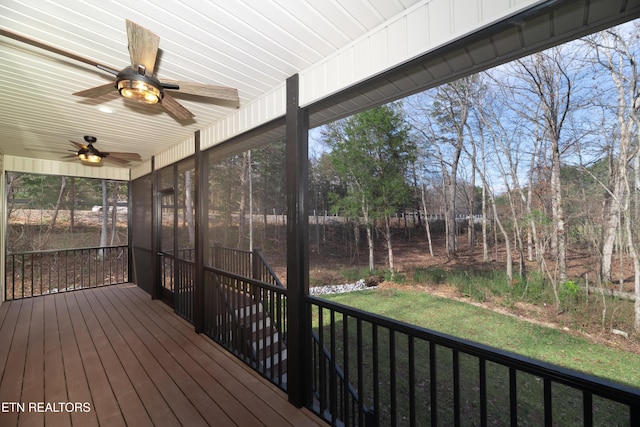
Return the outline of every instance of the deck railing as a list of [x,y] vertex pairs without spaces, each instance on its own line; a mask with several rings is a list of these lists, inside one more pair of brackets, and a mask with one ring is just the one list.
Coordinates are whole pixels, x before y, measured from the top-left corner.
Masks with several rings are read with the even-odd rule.
[[240,275],[244,277],[249,277],[275,286],[284,287],[283,285],[267,261],[259,248],[255,248],[252,250],[246,250],[224,247],[217,243],[211,248],[211,259],[208,263],[213,267]]
[[[314,297],[307,297],[311,312],[313,328],[320,342],[312,348],[313,372],[322,375],[313,381],[319,385],[312,410],[333,425],[357,426],[438,425],[456,426],[470,424],[483,426],[498,425],[581,425],[586,426],[603,425],[640,426],[640,390],[594,377],[400,322]],[[323,368],[326,358],[322,353],[324,347],[328,348],[332,363],[341,370]],[[350,395],[355,392],[340,384],[352,384],[359,398],[359,405],[353,405]],[[342,372],[343,380],[338,378],[338,372]]]
[[129,280],[128,275],[128,246],[121,246],[95,247],[85,248],[37,251],[14,253],[7,253],[5,263],[5,300],[10,300],[80,289],[121,283],[125,283]]
[[162,285],[173,294],[173,304],[175,312],[190,323],[194,323],[194,309],[193,298],[195,290],[195,250],[191,248],[177,250],[177,256],[174,256],[173,251],[164,251],[160,253],[160,281]]
[[264,282],[217,268],[205,267],[204,276],[204,333],[229,350],[275,384],[286,390],[287,380],[286,357],[286,289]]

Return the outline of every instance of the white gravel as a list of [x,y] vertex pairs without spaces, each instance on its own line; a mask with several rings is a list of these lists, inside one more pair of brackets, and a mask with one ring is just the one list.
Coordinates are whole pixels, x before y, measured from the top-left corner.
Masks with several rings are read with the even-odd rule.
[[310,295],[320,295],[338,293],[343,293],[356,291],[375,288],[376,287],[372,287],[366,286],[364,279],[360,279],[355,283],[350,284],[332,285],[328,285],[312,287],[308,290]]

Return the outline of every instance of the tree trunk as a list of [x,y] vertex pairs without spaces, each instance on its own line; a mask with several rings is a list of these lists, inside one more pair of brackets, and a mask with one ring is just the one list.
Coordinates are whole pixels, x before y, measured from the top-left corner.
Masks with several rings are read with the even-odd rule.
[[511,244],[508,232],[507,232],[499,218],[495,201],[495,199],[492,192],[489,192],[489,196],[493,211],[494,215],[494,221],[498,227],[505,241],[505,247],[506,263],[505,261],[506,274],[509,281],[511,283],[513,279],[513,268],[511,248]]
[[41,241],[39,250],[46,248],[47,243],[54,228],[63,198],[66,185],[66,177],[62,175],[61,180],[61,184],[59,194],[51,221],[46,231],[44,239]]
[[374,255],[374,242],[372,229],[372,225],[367,220],[366,225],[366,231],[369,253],[369,268],[370,272],[375,270]]
[[425,229],[427,237],[430,255],[433,257],[434,256],[430,228],[430,222],[428,216],[426,205],[425,186],[423,182],[421,185],[421,195],[423,211],[425,225]]
[[618,232],[618,227],[620,223],[620,217],[622,190],[622,183],[617,169],[613,177],[613,192],[605,198],[605,204],[602,234],[602,256],[600,270],[601,281],[606,283],[612,281],[612,259],[616,237]]
[[114,245],[116,241],[117,231],[117,208],[118,194],[119,182],[115,181],[113,184],[112,195],[112,199],[111,222],[111,236],[110,245]]
[[242,248],[243,246],[245,228],[246,218],[246,201],[247,195],[248,173],[248,157],[247,152],[243,152],[241,168],[239,188],[240,194],[240,199],[238,213],[238,237],[237,248]]
[[457,253],[457,238],[456,215],[456,205],[455,201],[456,197],[456,177],[455,173],[449,174],[446,190],[447,194],[446,209],[446,218],[445,223],[446,227],[447,239],[446,245],[447,251],[447,257],[454,258]]
[[192,171],[188,169],[185,173],[185,218],[187,225],[188,234],[189,242],[189,248],[195,248],[195,230],[194,211],[192,189]]
[[74,177],[70,177],[70,183],[71,187],[70,194],[71,201],[70,212],[70,227],[69,229],[70,233],[74,233],[75,223],[75,208],[76,202],[75,195],[76,197],[75,183],[75,179]]
[[375,271],[374,252],[374,247],[373,224],[370,222],[372,221],[369,217],[369,211],[367,203],[363,193],[361,196],[361,208],[363,216],[366,229],[367,242],[368,246],[369,260],[369,271]]
[[483,183],[482,190],[482,234],[483,256],[483,263],[489,263],[489,255],[487,233],[487,217],[486,194],[486,187]]
[[558,277],[560,285],[567,280],[566,267],[566,241],[565,226],[564,211],[562,203],[562,188],[560,180],[560,160],[559,141],[555,138],[551,138],[552,162],[551,178],[552,194],[552,210],[554,221],[554,238],[556,246],[555,251],[556,258],[558,265]]
[[392,280],[395,275],[395,268],[394,261],[392,244],[391,237],[391,233],[390,220],[389,216],[385,216],[385,239],[387,244],[388,256],[389,268],[391,275]]
[[108,218],[108,212],[107,181],[104,179],[101,180],[102,192],[102,208],[101,215],[102,219],[100,241],[99,246],[98,255],[101,259],[104,255],[104,252],[102,248],[106,246],[107,241],[108,225],[107,226]]

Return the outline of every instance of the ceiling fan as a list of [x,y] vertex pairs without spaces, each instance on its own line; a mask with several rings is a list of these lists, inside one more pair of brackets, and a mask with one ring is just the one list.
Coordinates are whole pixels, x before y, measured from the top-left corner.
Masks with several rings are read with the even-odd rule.
[[136,153],[118,152],[104,152],[95,148],[93,144],[97,142],[97,137],[87,135],[83,137],[86,144],[79,143],[74,141],[70,141],[78,150],[73,150],[75,154],[74,155],[66,156],[65,158],[77,158],[86,165],[96,165],[101,164],[103,160],[111,161],[120,165],[129,165],[129,161],[141,161],[140,155]]
[[228,87],[164,79],[160,80],[156,77],[154,72],[160,37],[151,31],[127,19],[126,24],[131,65],[119,71],[114,68],[29,38],[0,28],[0,34],[42,49],[85,63],[117,76],[115,82],[80,91],[73,94],[77,96],[95,98],[117,90],[123,97],[136,100],[148,104],[160,103],[165,109],[179,121],[188,120],[195,116],[191,112],[172,97],[167,91],[174,91],[180,93],[220,100],[225,104],[236,108],[240,105],[237,89]]

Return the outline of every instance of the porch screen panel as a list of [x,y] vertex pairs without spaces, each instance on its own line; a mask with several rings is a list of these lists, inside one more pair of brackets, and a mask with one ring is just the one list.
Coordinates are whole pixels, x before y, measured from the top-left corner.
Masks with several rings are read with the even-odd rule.
[[194,159],[190,158],[177,163],[176,178],[176,186],[174,194],[176,206],[177,224],[176,234],[177,252],[175,256],[175,271],[174,308],[177,314],[193,324],[193,304],[195,281],[195,220],[196,216],[195,205],[195,190],[196,186],[195,163]]
[[[269,266],[273,268],[280,281],[284,283],[286,276],[286,219],[285,170],[285,148],[284,141],[280,139],[266,144],[262,143],[253,148],[234,153],[223,151],[218,154],[214,148],[208,154],[208,191],[205,195],[208,208],[207,241],[204,255],[205,265],[215,266],[215,253],[222,253],[215,248],[224,248],[239,251],[250,251],[258,250]],[[228,265],[226,269],[232,269],[240,275],[242,267],[238,264],[232,267]]]
[[131,229],[132,237],[133,263],[133,276],[132,280],[140,287],[150,294],[152,293],[153,264],[152,237],[152,225],[151,221],[152,213],[152,180],[151,175],[147,175],[132,181],[132,225]]
[[286,237],[285,146],[283,139],[267,132],[241,141],[232,141],[204,152],[207,189],[204,194],[208,221],[203,225],[204,253],[204,332],[282,389],[287,389],[287,342],[286,265],[287,241]]

